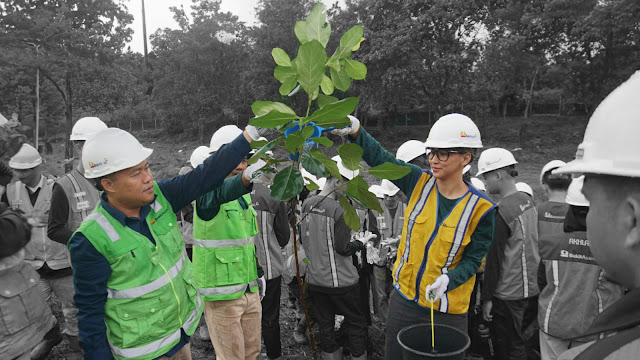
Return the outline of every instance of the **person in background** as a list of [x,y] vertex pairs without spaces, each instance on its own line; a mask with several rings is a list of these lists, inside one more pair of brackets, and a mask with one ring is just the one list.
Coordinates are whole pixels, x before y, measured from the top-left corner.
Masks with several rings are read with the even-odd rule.
[[53,347],[61,342],[62,338],[57,320],[52,314],[41,291],[37,286],[39,277],[33,267],[25,262],[26,246],[31,239],[31,227],[26,220],[4,203],[0,203],[0,281],[2,285],[0,296],[0,353],[3,359],[26,360],[40,360],[45,359]]
[[524,193],[528,195],[533,199],[534,197],[533,188],[532,190],[531,186],[526,183],[522,182],[517,182],[515,185],[517,190]]
[[6,198],[5,194],[6,190],[6,186],[10,183],[13,177],[13,173],[11,170],[4,162],[0,161],[0,201],[4,201],[6,205]]
[[429,164],[428,157],[427,159],[428,153],[424,142],[416,140],[409,140],[400,145],[396,152],[396,159],[403,161],[408,164],[412,164],[417,166],[421,168],[428,168]]
[[279,320],[282,276],[285,265],[281,249],[288,244],[290,233],[286,203],[282,201],[277,201],[270,196],[270,188],[263,184],[255,184],[251,193],[252,206],[255,210],[258,224],[258,233],[255,237],[256,252],[260,263],[264,271],[266,282],[266,293],[261,302],[262,306],[262,335],[269,359],[280,359],[282,354]]
[[482,293],[483,305],[483,317],[485,321],[492,321],[495,340],[496,359],[527,359],[529,355],[535,358],[535,354],[528,344],[527,331],[535,325],[538,293],[537,272],[540,260],[538,249],[537,210],[532,198],[527,194],[518,191],[515,185],[515,178],[518,174],[515,168],[517,161],[508,150],[500,148],[491,148],[483,151],[478,161],[478,176],[482,175],[485,181],[487,192],[491,194],[499,194],[501,199],[499,203],[495,232],[495,241],[487,255]]
[[[193,204],[191,203],[179,210],[176,214],[178,220],[178,224],[181,233],[184,240],[185,248],[188,256],[190,260],[192,260],[193,244],[194,239],[193,236]],[[184,175],[190,172],[193,168],[187,166],[183,166],[179,171],[178,175]]]

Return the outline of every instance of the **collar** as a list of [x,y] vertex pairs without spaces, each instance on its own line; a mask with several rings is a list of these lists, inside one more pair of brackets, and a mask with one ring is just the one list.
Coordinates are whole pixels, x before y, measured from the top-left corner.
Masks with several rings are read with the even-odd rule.
[[[126,227],[126,219],[138,220],[139,221],[142,219],[146,219],[146,217],[151,210],[151,206],[150,206],[153,201],[150,203],[141,207],[140,212],[140,218],[131,217],[127,217],[124,213],[110,205],[107,201],[105,192],[101,196],[101,206],[115,219],[122,225]],[[157,195],[157,193],[154,198],[154,202]]]
[[596,334],[610,331],[626,329],[640,324],[640,288],[636,288],[628,293],[623,297],[608,307],[595,318],[591,326],[586,333],[580,336]]
[[44,175],[41,175],[40,180],[36,186],[32,188],[33,187],[30,187],[25,184],[26,187],[33,193],[34,193],[39,189],[43,187],[44,181]]

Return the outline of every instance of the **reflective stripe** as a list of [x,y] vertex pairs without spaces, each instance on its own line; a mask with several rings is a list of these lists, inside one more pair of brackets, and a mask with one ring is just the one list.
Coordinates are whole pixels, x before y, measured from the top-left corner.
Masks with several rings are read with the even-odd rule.
[[[398,286],[398,289],[400,289],[399,280],[399,275],[404,264],[404,263],[408,261],[410,246],[409,242],[412,230],[416,219],[420,212],[422,211],[428,197],[431,192],[433,187],[435,184],[435,178],[432,176],[422,189],[421,197],[414,207],[411,211],[408,221],[406,234],[405,235],[405,245],[403,253],[400,258],[400,262],[398,266],[394,275],[395,277],[395,282]],[[416,190],[414,187],[414,191]]]
[[162,209],[162,205],[156,201],[155,201],[150,205],[153,210],[157,213]]
[[[604,269],[601,269],[598,280],[596,289],[595,291],[597,296],[598,302],[598,313],[601,313],[603,310],[603,306],[601,294],[599,288],[600,285],[604,277]],[[603,339],[605,334],[601,332],[598,336],[599,339]]]
[[88,220],[92,220],[98,223],[102,229],[109,237],[112,242],[114,242],[120,239],[119,235],[111,223],[107,219],[102,213],[94,212],[85,219]]
[[194,239],[193,247],[210,248],[219,248],[239,246],[245,246],[250,244],[254,241],[252,237],[249,238],[239,239],[210,240]]
[[181,330],[187,331],[196,319],[200,308],[202,305],[202,300],[198,295],[197,299],[197,303],[196,307],[182,327],[169,335],[161,339],[140,347],[124,349],[119,348],[110,343],[109,346],[114,354],[126,358],[132,358],[144,356],[158,351],[164,347],[170,345],[181,338]]
[[273,272],[272,268],[271,257],[269,249],[269,242],[268,244],[269,234],[267,224],[267,219],[268,215],[264,211],[260,216],[262,221],[261,228],[261,237],[265,256],[266,278],[271,280]]
[[448,312],[449,307],[448,296],[446,292],[440,300],[440,302],[439,311],[446,313],[447,312]]
[[[457,225],[456,230],[455,237],[448,255],[447,261],[445,263],[444,268],[448,270],[451,265],[461,246],[464,238],[464,235],[474,209],[479,199],[477,195],[473,194],[470,199],[465,206],[463,213]],[[458,230],[462,228],[462,231]]]
[[522,253],[521,260],[522,272],[524,292],[524,298],[528,298],[529,292],[529,286],[527,269],[526,250],[526,233],[524,223],[524,221],[521,214],[518,218],[520,223],[523,236]]
[[555,298],[558,292],[559,288],[559,278],[558,261],[556,260],[551,261],[552,267],[554,291],[554,292],[547,306],[547,310],[545,314],[544,325],[544,332],[548,334],[549,332],[549,324],[552,305]]
[[248,285],[250,289],[258,285],[256,280],[255,280],[248,284],[244,284],[228,286],[224,286],[212,288],[200,288],[199,291],[201,295],[206,296],[224,295],[231,294],[243,291],[245,291]]
[[332,226],[331,222],[332,218],[325,217],[326,223],[327,242],[329,258],[330,266],[331,267],[332,283],[334,287],[338,287],[337,266],[336,266],[334,249],[333,238],[331,230],[332,230]]
[[173,280],[180,272],[183,267],[185,259],[185,252],[183,252],[181,257],[174,266],[170,268],[167,272],[168,277],[164,274],[153,281],[147,284],[129,289],[121,290],[107,289],[108,298],[123,299],[137,298],[150,293],[161,288],[170,282],[169,276]]
[[[67,176],[71,182],[76,192],[76,200],[78,203],[85,200],[84,192],[82,192],[82,195],[78,196],[77,194],[81,192],[83,190],[82,189],[79,184],[76,180],[72,173],[68,173]],[[81,212],[81,219],[84,220],[89,216],[89,211],[86,210],[88,209],[82,209]]]

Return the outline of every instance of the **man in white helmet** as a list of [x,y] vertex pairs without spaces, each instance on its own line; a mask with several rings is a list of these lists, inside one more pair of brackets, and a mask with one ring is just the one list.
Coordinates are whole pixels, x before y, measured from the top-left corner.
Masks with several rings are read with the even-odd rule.
[[[31,233],[31,241],[25,246],[25,261],[35,269],[40,277],[38,285],[48,301],[55,295],[62,305],[64,321],[63,333],[67,334],[71,344],[79,350],[77,339],[78,332],[77,325],[76,310],[73,300],[73,284],[72,271],[68,252],[65,246],[51,240],[47,235],[47,221],[50,208],[52,192],[54,181],[53,177],[43,175],[42,157],[35,148],[27,144],[23,144],[19,151],[11,159],[9,164],[19,180],[8,185],[6,195],[10,206],[15,210],[22,211],[33,226]],[[61,341],[59,337],[48,341],[57,343]],[[69,356],[82,357],[78,352]]]
[[483,316],[486,321],[492,321],[496,339],[495,348],[497,359],[526,359],[528,354],[534,352],[528,345],[528,336],[525,334],[535,319],[535,313],[539,291],[537,281],[537,274],[540,258],[538,251],[537,212],[533,199],[529,195],[517,190],[515,178],[518,174],[515,168],[517,162],[510,151],[500,148],[491,148],[483,151],[478,161],[478,176],[482,175],[485,179],[486,189],[489,194],[500,194],[500,199],[496,222],[494,242],[487,256],[482,294],[483,304]]
[[[193,258],[195,281],[204,300],[205,318],[210,337],[216,353],[216,358],[221,360],[232,359],[255,358],[260,352],[261,318],[262,314],[261,301],[265,294],[266,284],[263,270],[257,258],[254,237],[258,230],[255,210],[251,205],[252,182],[265,180],[261,177],[253,178],[253,173],[265,164],[263,159],[247,167],[247,157],[242,157],[236,162],[235,166],[225,172],[226,179],[223,185],[197,197],[194,209],[194,239]],[[210,152],[215,154],[243,132],[234,125],[226,125],[217,130],[213,135],[210,142]]]
[[[426,322],[433,307],[435,323],[451,325],[462,332],[467,333],[467,313],[476,273],[492,242],[495,216],[495,205],[487,196],[463,181],[463,170],[472,160],[477,149],[482,148],[480,132],[472,120],[465,115],[453,113],[443,116],[432,127],[426,142],[431,170],[425,170],[397,159],[366,132],[355,117],[350,117],[352,123],[344,129],[333,130],[334,134],[345,135],[364,149],[363,158],[370,167],[387,162],[410,167],[411,173],[393,182],[408,197],[398,255],[392,273],[394,288],[390,297],[386,334],[385,359],[401,359],[401,348],[397,340],[398,333],[403,327]],[[465,230],[456,232],[456,228]]]
[[396,152],[396,158],[405,162],[418,166],[422,168],[427,168],[429,164],[427,157],[426,147],[425,143],[417,140],[408,140],[399,147]]
[[99,205],[68,241],[73,265],[80,335],[86,359],[150,359],[169,356],[175,359],[191,359],[189,340],[196,328],[204,307],[195,284],[192,266],[187,256],[174,211],[182,208],[201,195],[221,186],[225,177],[251,149],[249,143],[260,136],[255,128],[249,126],[237,138],[204,161],[203,165],[184,175],[157,182],[153,181],[148,159],[153,150],[143,147],[135,137],[123,130],[114,128],[104,130],[87,140],[83,149],[82,160],[86,177],[94,180],[103,193]]
[[568,189],[566,200],[568,208],[561,232],[541,235],[539,241],[543,272],[539,302],[538,316],[540,328],[540,346],[542,359],[555,360],[566,350],[596,339],[596,336],[580,337],[588,328],[596,316],[624,295],[624,288],[610,281],[605,277],[603,268],[597,264],[589,247],[589,240],[587,235],[586,220],[589,209],[589,203],[582,193],[584,177],[574,178]]
[[597,340],[595,343],[569,350],[559,358],[561,359],[636,359],[640,352],[640,248],[640,166],[638,162],[639,143],[637,138],[640,122],[640,113],[637,108],[640,91],[640,72],[636,72],[631,78],[614,90],[597,108],[590,119],[582,142],[578,147],[575,159],[552,173],[585,174],[585,179],[582,191],[590,205],[586,221],[589,246],[598,264],[604,268],[604,276],[630,290],[625,296],[611,305],[595,318],[590,327],[581,335],[590,335],[604,333],[614,335]]
[[[99,203],[99,193],[94,184],[84,177],[84,170],[81,159],[82,149],[86,140],[101,131],[107,129],[107,125],[96,117],[85,117],[78,120],[73,127],[70,138],[73,144],[73,153],[74,159],[77,163],[73,170],[58,179],[54,185],[51,200],[51,209],[48,219],[48,229],[47,233],[50,239],[66,246],[70,238],[84,220],[89,216]],[[74,290],[71,286],[67,295],[73,306],[73,331],[67,334],[69,338],[71,354],[68,356],[73,357],[77,352],[81,358],[81,350],[79,342],[76,315],[77,311],[73,302]],[[72,284],[71,276],[68,283]]]

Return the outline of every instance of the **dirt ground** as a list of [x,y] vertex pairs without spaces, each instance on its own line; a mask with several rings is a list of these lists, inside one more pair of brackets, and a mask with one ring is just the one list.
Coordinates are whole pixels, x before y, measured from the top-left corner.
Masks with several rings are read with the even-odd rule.
[[[577,145],[581,142],[587,122],[586,117],[564,117],[550,115],[546,116],[535,116],[527,122],[523,145],[519,141],[521,118],[494,118],[479,122],[485,147],[503,147],[513,152],[519,162],[517,169],[519,173],[519,180],[527,183],[533,188],[536,201],[546,200],[539,182],[539,171],[545,163],[553,159],[560,159],[566,161],[573,159]],[[154,149],[150,162],[156,180],[176,176],[181,166],[187,166],[192,151],[199,145],[208,145],[196,142],[168,136],[161,129],[134,133],[144,145]],[[293,341],[292,334],[295,324],[295,310],[286,307],[289,288],[283,283],[280,322],[281,328],[283,359],[312,359],[312,351],[309,345],[298,345]],[[425,140],[428,134],[428,126],[396,126],[389,129],[370,128],[368,130],[385,148],[394,153],[400,144],[409,139]],[[369,327],[369,359],[382,359],[384,340],[384,332],[379,321],[373,315],[373,325]],[[52,141],[54,153],[46,156],[46,169],[51,173],[58,176],[63,174],[63,141]],[[211,344],[194,337],[192,341],[193,359],[211,359],[215,358]],[[64,359],[69,344],[65,341],[55,348],[47,359]],[[58,304],[53,304],[57,316],[61,315]],[[471,171],[474,175],[478,169],[474,163]]]

